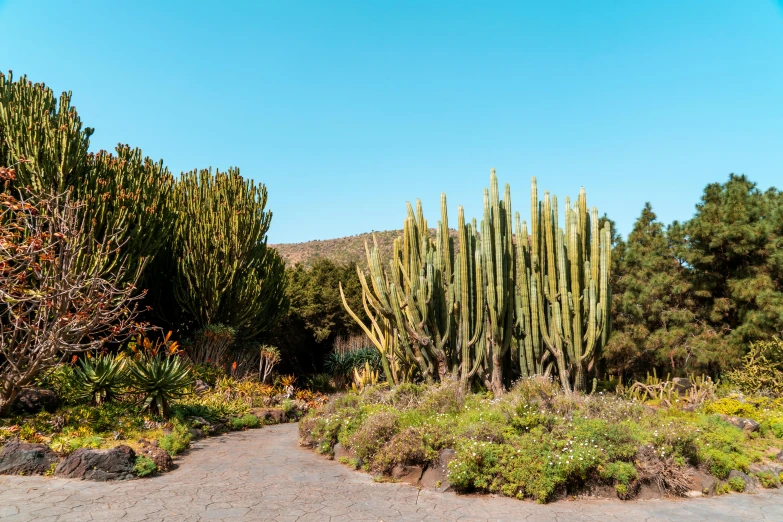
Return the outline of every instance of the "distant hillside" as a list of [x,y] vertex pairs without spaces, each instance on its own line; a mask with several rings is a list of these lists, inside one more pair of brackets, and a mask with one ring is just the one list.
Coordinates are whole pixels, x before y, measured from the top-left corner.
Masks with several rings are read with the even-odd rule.
[[[372,233],[366,233],[353,236],[326,240],[317,240],[301,243],[279,244],[269,245],[278,251],[288,267],[301,263],[309,268],[319,259],[325,258],[341,264],[353,262],[362,265],[366,265],[365,242],[372,246],[373,242]],[[392,230],[390,231],[374,232],[382,253],[383,259],[388,260],[391,256],[394,239],[402,234],[402,230]],[[456,239],[456,230],[451,230],[450,235]],[[435,229],[431,229],[432,236],[435,237]],[[458,250],[456,243],[454,250]]]
[[[364,243],[373,244],[372,233],[365,233],[358,235],[326,240],[317,240],[301,243],[279,244],[269,245],[277,250],[285,261],[287,266],[293,266],[299,263],[309,267],[318,259],[325,258],[341,264],[353,262],[364,263],[366,258]],[[387,260],[391,253],[394,239],[401,235],[401,230],[374,232],[381,249],[382,254]]]

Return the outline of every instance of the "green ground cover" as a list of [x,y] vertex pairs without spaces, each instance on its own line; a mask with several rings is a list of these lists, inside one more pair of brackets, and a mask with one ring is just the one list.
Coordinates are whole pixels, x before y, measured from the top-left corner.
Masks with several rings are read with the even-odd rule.
[[[661,406],[659,401],[645,402],[608,392],[585,395],[564,393],[548,379],[538,378],[521,381],[503,395],[463,393],[457,382],[431,386],[404,384],[391,391],[381,386],[339,396],[300,421],[302,442],[328,455],[337,443],[353,451],[365,469],[379,475],[388,475],[395,465],[425,465],[434,461],[442,448],[453,448],[457,455],[449,464],[448,478],[452,485],[461,490],[489,492],[546,502],[566,492],[575,494],[592,484],[613,485],[619,498],[632,498],[642,483],[656,482],[670,495],[685,495],[691,488],[691,476],[697,469],[710,474],[731,489],[738,488],[726,479],[732,470],[751,472],[751,465],[767,462],[781,448],[783,400],[735,395],[708,399],[696,407]],[[741,416],[761,423],[754,433],[737,428],[717,414]],[[776,487],[779,482],[767,476],[759,478],[764,487]]]

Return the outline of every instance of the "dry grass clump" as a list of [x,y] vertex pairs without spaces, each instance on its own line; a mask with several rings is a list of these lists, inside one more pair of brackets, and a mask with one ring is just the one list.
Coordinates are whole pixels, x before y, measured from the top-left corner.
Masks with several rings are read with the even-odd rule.
[[466,391],[458,380],[449,378],[444,380],[438,385],[428,387],[422,395],[418,408],[424,411],[443,414],[454,414],[458,413],[463,409],[465,402]]
[[611,422],[620,422],[629,420],[636,422],[640,421],[645,413],[645,406],[641,403],[629,401],[614,395],[600,393],[595,395],[581,396],[581,408],[582,412],[586,417],[593,418],[599,418]]
[[464,438],[476,441],[489,442],[497,444],[502,444],[506,442],[506,438],[504,432],[504,428],[505,427],[490,423],[483,423],[485,424],[473,425],[466,429],[462,436]]
[[394,388],[394,389],[390,394],[390,403],[395,407],[401,410],[405,410],[416,407],[420,404],[423,393],[423,389],[421,386],[411,383],[403,383]]
[[366,461],[371,460],[380,449],[382,447],[390,441],[399,430],[399,414],[392,412],[382,411],[368,416],[359,428],[354,432],[349,441],[349,446],[355,450],[357,456]]
[[639,480],[643,482],[657,484],[661,491],[674,496],[685,496],[691,488],[691,481],[693,472],[691,468],[677,464],[674,457],[661,458],[653,446],[647,445],[640,448],[635,461],[636,468],[638,472]]
[[397,465],[424,465],[436,459],[438,455],[437,451],[432,447],[432,438],[424,427],[408,427],[393,436],[386,445],[377,452],[373,461],[373,470],[382,473],[388,473]]

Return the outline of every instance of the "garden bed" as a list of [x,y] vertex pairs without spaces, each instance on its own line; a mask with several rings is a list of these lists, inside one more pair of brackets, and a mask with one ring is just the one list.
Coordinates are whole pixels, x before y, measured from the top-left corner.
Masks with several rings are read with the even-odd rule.
[[[97,405],[68,399],[67,389],[61,384],[53,386],[65,399],[40,405],[49,408],[34,412],[20,412],[0,420],[0,474],[34,474],[98,480],[123,479],[146,476],[167,471],[172,468],[172,459],[187,449],[194,439],[240,430],[259,428],[265,425],[296,421],[312,407],[325,401],[325,397],[306,390],[296,390],[291,384],[272,386],[253,381],[220,377],[209,386],[200,381],[183,397],[171,404],[169,418],[151,414],[133,395],[120,396],[115,400]],[[106,473],[90,473],[88,467],[109,469]],[[51,399],[52,390],[30,395],[44,395]]]
[[783,401],[760,397],[729,396],[682,409],[676,406],[687,402],[674,399],[674,405],[663,406],[660,400],[644,402],[609,393],[566,395],[545,378],[520,381],[513,389],[497,399],[490,394],[464,394],[456,382],[430,386],[403,384],[392,390],[378,387],[338,396],[319,409],[311,411],[300,423],[300,443],[352,466],[372,473],[380,480],[400,480],[436,488],[493,493],[545,502],[572,496],[614,496],[625,499],[665,496],[702,496],[779,487],[783,468]]

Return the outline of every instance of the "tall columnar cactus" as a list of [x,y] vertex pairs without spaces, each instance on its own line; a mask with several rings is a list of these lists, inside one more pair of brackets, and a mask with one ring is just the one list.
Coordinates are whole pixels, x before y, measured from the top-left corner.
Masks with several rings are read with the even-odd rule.
[[[601,350],[608,337],[610,307],[609,282],[611,251],[611,232],[609,222],[600,230],[597,208],[588,213],[585,192],[583,188],[574,208],[566,198],[564,228],[558,228],[557,198],[546,192],[542,202],[538,200],[535,177],[532,182],[532,200],[530,241],[518,241],[518,282],[525,278],[524,284],[519,285],[519,311],[524,325],[529,327],[524,340],[525,353],[537,357],[540,367],[525,361],[529,372],[538,372],[547,367],[548,356],[544,348],[552,355],[562,386],[568,390],[585,390],[588,373],[594,369]],[[527,235],[526,223],[522,222],[520,228],[521,236]]]
[[486,333],[489,370],[489,387],[495,394],[503,392],[503,361],[512,343],[514,323],[514,285],[515,275],[512,218],[510,187],[506,183],[503,201],[499,198],[498,181],[493,168],[490,179],[490,189],[484,189],[484,216],[481,223],[481,235],[480,240],[482,255],[476,258],[481,262],[486,279]]
[[402,234],[394,243],[392,259],[385,266],[377,244],[367,248],[368,275],[358,268],[369,325],[365,325],[350,311],[384,356],[389,382],[400,380],[390,369],[402,359],[413,361],[425,380],[441,379],[450,373],[466,384],[479,377],[489,389],[499,394],[514,375],[525,377],[556,372],[566,390],[585,390],[587,375],[593,368],[609,332],[609,271],[611,231],[608,224],[600,231],[596,208],[588,215],[584,189],[573,209],[567,199],[563,228],[558,225],[557,199],[546,194],[540,203],[534,178],[532,188],[531,231],[518,214],[512,215],[510,189],[507,184],[501,199],[494,169],[484,196],[484,213],[479,227],[475,219],[466,224],[463,208],[458,209],[456,246],[449,231],[445,194],[441,201],[441,218],[433,236],[424,218],[421,203],[409,207]]
[[71,104],[71,93],[63,93],[57,101],[52,90],[41,84],[33,84],[24,77],[15,82],[12,77],[0,74],[0,160],[0,164],[14,165],[17,175],[15,186],[23,188],[34,196],[43,197],[61,194],[67,191],[84,206],[84,214],[89,216],[88,230],[99,239],[123,230],[118,240],[122,246],[123,259],[129,274],[134,273],[167,241],[173,222],[173,211],[168,205],[174,179],[161,163],[142,156],[140,149],[132,149],[126,145],[118,145],[115,155],[104,151],[88,153],[90,137],[94,129],[84,127],[77,112]]
[[173,253],[177,268],[174,283],[174,294],[179,305],[189,312],[199,328],[218,323],[235,328],[238,338],[251,338],[271,327],[286,309],[284,264],[278,254],[266,245],[266,234],[271,221],[271,212],[265,210],[267,198],[266,187],[241,178],[238,168],[226,172],[203,170],[184,173],[176,186],[175,207],[178,211],[172,244]]
[[457,229],[459,252],[456,262],[454,276],[454,303],[452,308],[458,327],[456,342],[453,348],[455,367],[462,383],[466,384],[486,366],[487,356],[487,346],[485,316],[485,293],[481,247],[478,238],[476,220],[469,224],[465,223],[464,210],[461,205],[458,209],[458,222]]
[[[365,308],[371,324],[362,326],[382,355],[395,383],[400,378],[397,374],[404,371],[405,362],[413,363],[421,376],[428,381],[442,379],[451,374],[467,381],[475,375],[485,358],[483,351],[485,345],[480,334],[483,330],[483,288],[476,289],[476,284],[482,282],[481,265],[474,258],[481,255],[477,242],[475,226],[465,225],[463,212],[460,207],[458,229],[460,254],[455,257],[455,245],[449,230],[446,199],[444,194],[441,201],[441,217],[433,237],[424,217],[421,203],[417,202],[416,209],[409,205],[402,235],[395,241],[391,258],[386,265],[381,258],[378,245],[367,246],[368,276],[359,268],[358,273],[363,289]],[[346,308],[359,323],[358,318],[344,301]],[[390,349],[389,339],[394,339],[394,350]]]

